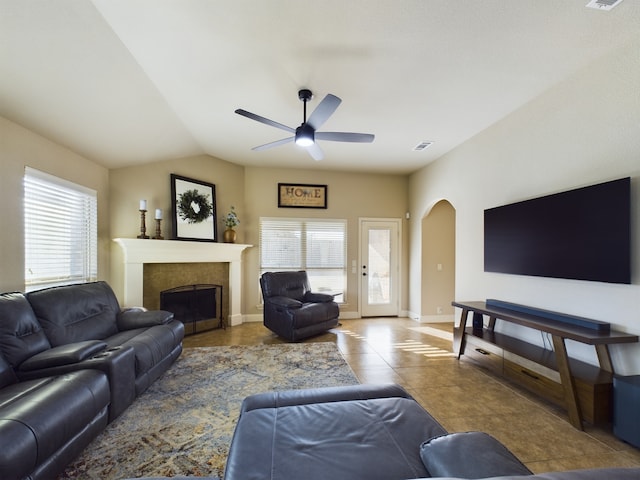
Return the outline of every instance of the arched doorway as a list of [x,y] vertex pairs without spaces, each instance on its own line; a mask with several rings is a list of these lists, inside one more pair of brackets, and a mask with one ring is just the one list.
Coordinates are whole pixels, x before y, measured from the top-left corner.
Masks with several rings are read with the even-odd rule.
[[454,321],[454,310],[451,304],[455,296],[455,208],[446,200],[440,200],[431,208],[423,218],[421,224],[422,231],[421,298],[421,322],[443,322]]

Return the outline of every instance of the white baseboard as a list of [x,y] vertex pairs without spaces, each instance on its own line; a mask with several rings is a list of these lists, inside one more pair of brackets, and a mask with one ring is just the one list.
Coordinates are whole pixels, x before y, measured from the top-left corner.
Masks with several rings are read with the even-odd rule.
[[453,322],[455,317],[454,314],[449,314],[427,315],[420,315],[414,312],[407,312],[407,317],[419,323],[446,323]]
[[236,314],[228,317],[227,321],[229,326],[234,326],[241,325],[244,321],[244,315],[240,314]]
[[[445,323],[454,321],[454,315],[427,315],[419,317],[418,315],[407,311],[402,311],[399,315],[399,317],[407,317],[419,323]],[[241,323],[262,322],[263,320],[263,314],[261,313],[256,314],[234,315],[233,318],[229,318],[229,326],[235,326],[243,324]],[[359,312],[353,311],[341,311],[338,319],[357,319],[361,318]]]
[[263,320],[263,315],[264,314],[261,313],[257,314],[251,314],[243,315],[243,319],[241,323],[262,322]]
[[450,323],[454,322],[454,314],[441,314],[439,315],[425,315],[420,317],[419,323]]

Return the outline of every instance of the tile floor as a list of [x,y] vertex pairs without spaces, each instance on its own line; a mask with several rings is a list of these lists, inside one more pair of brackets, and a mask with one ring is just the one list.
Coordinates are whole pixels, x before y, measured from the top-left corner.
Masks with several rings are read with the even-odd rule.
[[[394,382],[403,385],[449,432],[479,430],[489,433],[500,440],[534,472],[620,466],[640,466],[640,450],[617,439],[607,427],[586,426],[584,432],[575,429],[568,422],[565,412],[490,374],[468,360],[459,361],[452,355],[451,324],[419,324],[407,318],[376,318],[368,319],[341,320],[341,326],[305,342],[335,342],[361,383],[379,383]],[[227,345],[273,344],[284,342],[259,323],[248,323],[223,330],[216,330],[186,337],[184,347]]]

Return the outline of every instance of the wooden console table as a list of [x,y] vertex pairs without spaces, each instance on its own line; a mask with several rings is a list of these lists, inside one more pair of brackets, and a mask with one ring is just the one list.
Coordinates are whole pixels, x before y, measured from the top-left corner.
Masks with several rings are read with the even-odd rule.
[[[473,351],[472,356],[477,352],[490,359],[487,364],[491,369],[556,402],[564,405],[568,412],[571,424],[578,429],[583,429],[582,423],[583,417],[593,423],[609,419],[611,405],[611,387],[614,371],[608,347],[611,344],[639,342],[638,336],[612,330],[600,331],[564,323],[541,316],[490,305],[483,301],[455,302],[451,305],[462,309],[460,324],[454,331],[454,352],[459,357],[464,354],[466,343],[480,346]],[[550,334],[554,350],[539,347],[493,331],[497,320],[513,323]],[[599,368],[568,358],[565,341],[568,339],[594,346],[599,360]],[[489,316],[488,328],[478,329],[466,326],[469,312]],[[535,364],[541,365],[543,379],[535,368]],[[580,407],[582,403],[589,414],[583,416]],[[553,379],[555,371],[559,376],[558,380]],[[512,354],[513,358],[507,359],[507,354]],[[584,389],[593,391],[584,394]]]

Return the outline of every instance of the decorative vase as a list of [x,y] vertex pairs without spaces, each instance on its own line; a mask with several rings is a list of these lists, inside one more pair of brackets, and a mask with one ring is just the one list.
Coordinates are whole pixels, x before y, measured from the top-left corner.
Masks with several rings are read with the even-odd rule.
[[227,228],[223,233],[223,239],[224,243],[235,243],[236,239],[236,231],[231,228]]

